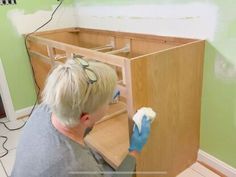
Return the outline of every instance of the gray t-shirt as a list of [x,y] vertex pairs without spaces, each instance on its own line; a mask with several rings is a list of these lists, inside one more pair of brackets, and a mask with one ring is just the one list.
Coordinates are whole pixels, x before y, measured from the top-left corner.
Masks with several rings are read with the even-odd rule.
[[[103,176],[103,168],[102,164],[99,164],[94,155],[88,147],[82,146],[69,138],[65,136],[55,129],[51,122],[51,112],[48,106],[40,105],[34,112],[31,117],[27,122],[23,130],[17,149],[16,154],[16,158],[11,177],[99,177]],[[135,167],[135,159],[131,156],[128,155],[125,159],[120,166],[117,171],[133,171]],[[126,177],[133,176],[131,175],[112,175],[117,177],[119,176]],[[78,174],[83,173],[92,172],[94,174]]]

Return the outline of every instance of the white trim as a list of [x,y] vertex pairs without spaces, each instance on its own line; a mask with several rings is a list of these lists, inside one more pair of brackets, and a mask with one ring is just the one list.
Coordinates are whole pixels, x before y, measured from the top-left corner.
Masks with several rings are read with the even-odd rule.
[[[29,106],[31,107],[22,108],[24,109],[17,110],[15,114],[16,114],[16,118],[18,118],[25,117],[29,115],[33,108],[33,106]],[[35,109],[37,106],[36,104],[36,106]]]
[[215,169],[221,173],[227,176],[228,177],[236,177],[236,169],[222,161],[203,151],[204,150],[199,150],[198,155],[198,161],[201,162],[205,163],[205,164],[210,166],[211,167]]
[[6,115],[9,120],[12,121],[16,120],[16,116],[15,113],[14,108],[11,97],[9,90],[9,89],[5,74],[4,69],[1,58],[0,59],[0,92],[2,99]]

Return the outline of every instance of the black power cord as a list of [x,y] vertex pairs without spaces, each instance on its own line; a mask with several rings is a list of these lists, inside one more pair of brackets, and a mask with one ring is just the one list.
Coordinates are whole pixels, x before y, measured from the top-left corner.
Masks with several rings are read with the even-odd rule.
[[[7,155],[8,154],[8,150],[5,146],[6,142],[7,142],[8,138],[7,136],[2,136],[1,134],[0,138],[1,138],[5,139],[2,145],[2,146],[5,151],[6,152],[2,155],[0,157],[1,158]],[[23,128],[26,123],[26,121],[24,124],[17,128],[11,128],[7,127],[5,123],[4,122],[0,122],[0,124],[3,124],[6,129],[10,131],[13,131],[18,130],[22,128]]]
[[2,146],[5,151],[6,152],[2,155],[0,157],[1,158],[7,155],[8,154],[8,150],[5,146],[6,141],[7,143],[8,138],[5,136],[0,136],[0,137],[4,139],[4,141],[2,145]]
[[[54,15],[59,8],[62,4],[64,0],[61,0],[60,2],[54,10],[51,15],[49,19],[42,25],[32,32],[26,35],[24,41],[25,46],[29,60],[33,76],[34,82],[37,87],[37,97],[33,107],[29,115],[29,117],[30,117],[34,110],[36,106],[39,99],[40,89],[40,88],[36,80],[35,76],[35,72],[32,64],[30,55],[29,51],[27,47],[27,40],[29,36],[41,29],[53,20]],[[4,140],[4,141],[2,145],[3,148],[6,152],[2,155],[0,157],[1,158],[7,155],[8,154],[8,150],[5,146],[6,143],[8,139],[6,136],[0,136],[0,138],[3,138]],[[24,124],[17,128],[11,128],[7,127],[7,126],[4,122],[0,122],[0,124],[3,124],[6,129],[10,131],[13,131],[18,130],[24,127],[26,123],[26,121],[25,120]]]

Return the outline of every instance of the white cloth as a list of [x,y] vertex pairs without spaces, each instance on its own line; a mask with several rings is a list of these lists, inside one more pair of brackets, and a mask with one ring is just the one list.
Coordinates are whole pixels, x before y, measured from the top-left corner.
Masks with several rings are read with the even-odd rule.
[[143,107],[139,109],[133,117],[133,120],[136,125],[137,125],[139,132],[140,133],[141,133],[142,121],[143,116],[146,115],[147,119],[151,121],[152,123],[153,121],[156,117],[156,113],[152,110],[152,108],[147,107]]

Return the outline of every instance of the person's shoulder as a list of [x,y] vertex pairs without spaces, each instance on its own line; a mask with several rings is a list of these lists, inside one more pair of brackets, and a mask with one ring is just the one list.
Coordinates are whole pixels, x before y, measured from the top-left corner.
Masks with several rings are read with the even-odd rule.
[[27,126],[30,125],[30,127],[34,126],[38,127],[37,126],[45,124],[49,124],[48,123],[50,119],[51,111],[49,107],[50,106],[48,106],[44,104],[38,104],[40,105],[36,105],[32,110],[32,112],[28,120],[26,125],[28,125],[25,127],[29,127]]
[[51,112],[51,110],[49,106],[45,104],[42,103],[40,104],[35,108],[39,111],[47,112]]
[[35,106],[32,111],[34,111],[32,113],[32,117],[39,114],[50,114],[51,112],[51,110],[49,106],[45,104],[41,104],[43,103],[40,104]]

